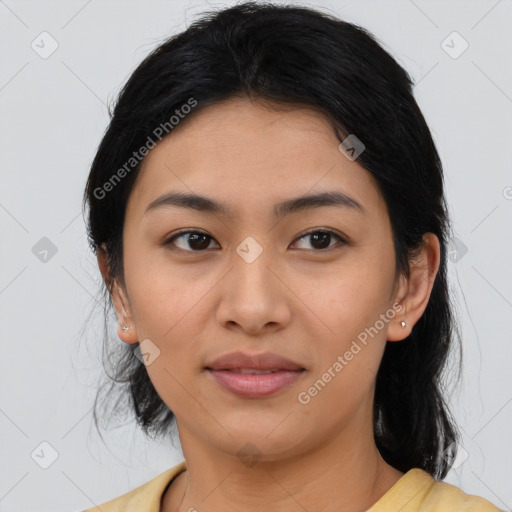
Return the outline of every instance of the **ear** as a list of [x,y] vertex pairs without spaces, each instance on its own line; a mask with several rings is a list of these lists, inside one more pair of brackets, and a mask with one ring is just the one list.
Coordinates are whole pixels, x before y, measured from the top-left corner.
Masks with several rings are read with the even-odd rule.
[[[400,276],[400,281],[394,302],[401,303],[402,308],[389,324],[387,334],[387,341],[400,341],[409,336],[413,327],[423,314],[427,306],[440,263],[440,245],[438,237],[432,233],[425,233],[420,251],[417,257],[410,261],[410,277]],[[406,326],[402,328],[401,321],[406,321]]]
[[[110,271],[108,266],[107,251],[103,246],[98,248],[97,255],[98,265],[103,278],[108,287],[112,300],[118,321],[117,326],[117,333],[120,339],[126,343],[136,343],[138,340],[138,335],[135,326],[126,292],[123,287],[119,285],[115,279],[110,282]],[[128,330],[122,330],[120,326],[129,326]]]

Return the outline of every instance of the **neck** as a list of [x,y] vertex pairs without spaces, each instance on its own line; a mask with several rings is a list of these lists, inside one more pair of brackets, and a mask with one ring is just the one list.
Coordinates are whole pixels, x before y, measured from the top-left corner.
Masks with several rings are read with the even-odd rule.
[[237,456],[218,451],[214,453],[210,446],[206,447],[196,438],[189,437],[188,432],[179,431],[188,470],[178,477],[166,494],[162,503],[162,512],[193,511],[218,512],[233,509],[255,512],[263,509],[269,512],[295,512],[301,508],[305,510],[321,510],[325,512],[360,512],[368,509],[376,502],[394,485],[403,474],[389,465],[383,460],[374,443],[372,431],[365,437],[359,432],[345,431],[322,446],[298,452],[293,456],[274,460],[261,459],[253,464],[241,461]]

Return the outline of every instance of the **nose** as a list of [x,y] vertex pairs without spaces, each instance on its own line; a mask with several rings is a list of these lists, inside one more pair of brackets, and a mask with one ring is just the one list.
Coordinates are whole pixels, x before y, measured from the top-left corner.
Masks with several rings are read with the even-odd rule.
[[291,317],[290,303],[293,295],[284,283],[277,266],[263,251],[253,262],[238,256],[234,257],[232,270],[226,276],[220,288],[220,301],[217,311],[217,320],[224,327],[232,329],[238,328],[248,334],[255,335],[264,334],[285,328],[290,321]]

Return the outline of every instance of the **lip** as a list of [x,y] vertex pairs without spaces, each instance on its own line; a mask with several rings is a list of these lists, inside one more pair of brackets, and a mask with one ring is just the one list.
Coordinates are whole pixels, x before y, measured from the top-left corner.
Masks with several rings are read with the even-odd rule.
[[[275,394],[296,382],[304,373],[305,369],[293,361],[273,353],[264,353],[251,355],[240,352],[234,352],[220,357],[205,366],[205,369],[221,387],[237,396],[245,398],[264,398]],[[251,371],[258,372],[266,371],[271,373],[246,373]]]
[[249,354],[242,352],[231,352],[220,357],[205,365],[205,369],[218,370],[246,369],[267,370],[288,370],[292,371],[305,370],[302,366],[291,360],[277,354],[268,352],[256,354]]
[[294,383],[301,377],[305,370],[279,370],[273,373],[261,374],[250,374],[238,373],[237,370],[217,370],[207,369],[207,371],[223,388],[240,397],[247,398],[264,398],[275,394]]

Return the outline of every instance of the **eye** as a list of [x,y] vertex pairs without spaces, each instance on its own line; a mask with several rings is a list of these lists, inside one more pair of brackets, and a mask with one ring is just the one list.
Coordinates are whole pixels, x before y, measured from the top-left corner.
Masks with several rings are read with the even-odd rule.
[[[166,241],[163,245],[175,245],[181,250],[187,252],[203,252],[210,247],[210,241],[215,240],[206,233],[201,231],[183,231],[176,234]],[[332,241],[332,237],[334,237],[343,244],[348,243],[342,237],[332,230],[326,229],[317,229],[301,235],[297,240],[307,239],[309,236],[309,240],[316,252],[325,250],[334,247],[330,244]],[[180,241],[181,246],[176,241]]]
[[313,247],[318,250],[315,252],[321,251],[332,248],[330,245],[333,236],[339,240],[343,244],[348,243],[342,237],[335,232],[331,230],[327,229],[317,229],[304,234],[296,240],[308,239]]
[[[207,234],[203,232],[199,231],[182,231],[172,237],[163,244],[166,245],[173,244],[178,246],[178,248],[184,251],[191,252],[201,252],[208,248],[210,240],[213,240],[213,238]],[[175,244],[175,240],[183,239],[181,242],[182,246],[180,248],[178,244]]]

